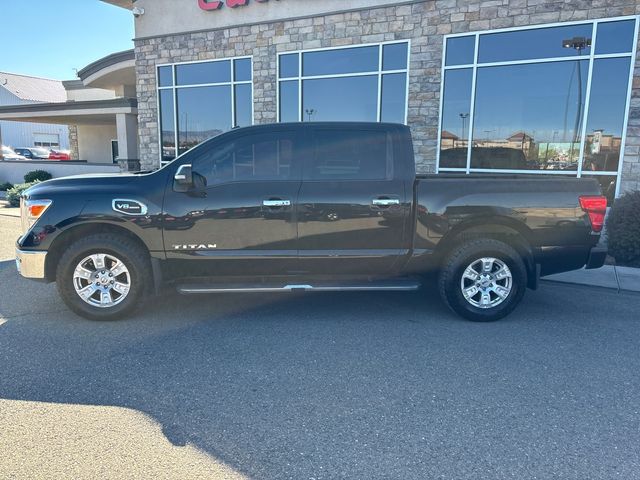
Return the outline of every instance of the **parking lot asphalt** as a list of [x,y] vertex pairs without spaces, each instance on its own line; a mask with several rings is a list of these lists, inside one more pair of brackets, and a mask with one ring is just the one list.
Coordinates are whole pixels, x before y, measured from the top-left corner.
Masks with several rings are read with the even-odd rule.
[[0,478],[148,478],[365,479],[498,478],[640,479],[640,295],[550,283],[526,294],[523,304],[507,320],[479,325],[458,319],[443,306],[432,289],[414,293],[346,293],[185,297],[171,294],[153,300],[134,318],[105,324],[84,320],[67,311],[52,286],[19,279],[12,258],[18,219],[0,219]]

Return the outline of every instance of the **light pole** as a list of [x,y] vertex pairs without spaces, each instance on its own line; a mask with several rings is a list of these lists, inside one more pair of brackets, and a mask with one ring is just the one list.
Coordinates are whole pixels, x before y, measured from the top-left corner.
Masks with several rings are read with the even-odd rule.
[[312,114],[313,116],[316,112],[315,109],[306,109],[305,112],[306,113],[308,117],[308,121],[310,122],[311,120]]
[[[574,138],[571,147],[570,157],[572,160],[574,146],[577,142],[579,138],[579,134],[578,131],[580,127],[580,122],[582,115],[582,100],[583,96],[582,83],[582,78],[580,60],[578,60],[576,65],[577,69],[578,85],[578,106],[576,116],[574,131]],[[591,38],[583,37],[574,37],[570,39],[563,40],[562,45],[563,48],[573,49],[577,51],[580,58],[583,50],[591,47]]]
[[466,127],[466,121],[469,116],[469,113],[460,113],[459,115],[462,121],[462,135],[463,141],[467,138],[465,133]]

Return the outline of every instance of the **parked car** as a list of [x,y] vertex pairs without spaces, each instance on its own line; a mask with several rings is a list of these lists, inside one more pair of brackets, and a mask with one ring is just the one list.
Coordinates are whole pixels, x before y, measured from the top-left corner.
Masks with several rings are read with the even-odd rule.
[[169,283],[182,293],[389,290],[417,290],[431,271],[437,273],[439,294],[451,309],[469,320],[492,321],[508,315],[522,299],[527,287],[536,289],[540,276],[586,267],[595,269],[603,265],[607,250],[598,243],[607,205],[596,180],[587,178],[551,178],[532,175],[416,175],[410,128],[397,124],[335,122],[265,125],[236,129],[204,142],[154,173],[54,179],[29,188],[22,196],[22,219],[25,230],[17,244],[17,268],[24,277],[57,282],[59,292],[71,310],[88,318],[106,320],[132,313],[148,294]]
[[23,156],[17,153],[12,149],[8,146],[2,145],[1,148],[1,155],[2,159],[7,160],[25,160],[27,159]]
[[42,147],[22,147],[18,148],[15,148],[15,151],[29,160],[48,160],[50,153],[49,149]]
[[66,150],[54,150],[52,149],[49,154],[49,160],[69,161],[71,160],[70,151]]

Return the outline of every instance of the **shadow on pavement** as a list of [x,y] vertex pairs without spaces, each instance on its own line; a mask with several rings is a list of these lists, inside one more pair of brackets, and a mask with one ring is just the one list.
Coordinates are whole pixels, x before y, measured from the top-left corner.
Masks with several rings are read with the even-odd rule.
[[3,261],[0,267],[0,317],[8,319],[0,328],[0,398],[127,407],[146,413],[161,423],[163,432],[174,445],[192,444],[252,478],[362,478],[499,477],[499,472],[519,477],[564,475],[586,478],[613,471],[629,479],[637,462],[639,384],[631,382],[640,366],[637,350],[638,328],[631,308],[622,304],[619,295],[584,309],[590,294],[570,287],[543,287],[541,291],[529,292],[520,310],[504,322],[478,325],[458,320],[443,307],[433,290],[417,293],[372,293],[281,295],[164,296],[151,302],[136,318],[110,323],[87,322],[67,312],[52,287],[18,279],[12,266]]

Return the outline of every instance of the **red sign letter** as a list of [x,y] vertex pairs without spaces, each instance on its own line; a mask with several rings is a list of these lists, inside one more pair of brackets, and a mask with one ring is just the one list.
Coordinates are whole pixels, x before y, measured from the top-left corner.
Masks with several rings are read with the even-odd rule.
[[248,0],[226,0],[226,5],[231,8],[235,8],[238,6],[244,6],[248,4]]
[[216,10],[221,8],[223,4],[223,1],[198,0],[198,4],[201,9],[206,10]]

